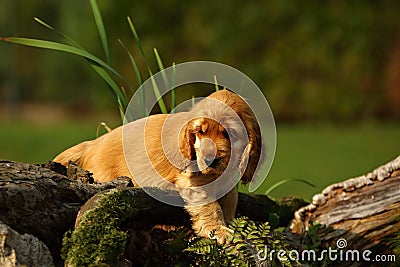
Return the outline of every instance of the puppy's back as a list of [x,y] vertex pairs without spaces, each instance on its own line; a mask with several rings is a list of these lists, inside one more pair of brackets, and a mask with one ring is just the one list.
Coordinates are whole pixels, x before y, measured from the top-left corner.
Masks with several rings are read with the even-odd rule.
[[58,162],[65,166],[67,166],[69,162],[70,161],[71,161],[79,165],[81,165],[81,160],[82,156],[91,142],[92,141],[86,141],[72,147],[64,151],[58,155],[53,159],[53,161]]
[[109,133],[90,141],[86,141],[76,145],[64,151],[54,158],[54,162],[59,162],[65,166],[67,166],[69,161],[76,163],[84,169],[91,171],[94,175],[95,181],[102,182],[110,181],[120,176],[131,176],[126,166],[123,154],[122,141],[122,127],[118,127]]

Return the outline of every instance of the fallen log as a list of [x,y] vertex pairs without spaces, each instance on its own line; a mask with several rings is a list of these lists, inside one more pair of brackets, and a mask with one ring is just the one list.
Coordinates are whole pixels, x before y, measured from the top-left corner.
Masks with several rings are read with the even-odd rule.
[[[390,239],[397,236],[397,240],[400,234],[400,156],[392,161],[365,175],[335,184],[329,186],[320,193],[313,197],[312,203],[296,211],[290,227],[292,232],[298,235],[304,235],[309,228],[317,223],[321,224],[322,227],[318,230],[318,235],[323,246],[328,247],[344,246],[350,249],[362,251],[369,250],[373,250],[377,253],[390,253]],[[341,246],[338,242],[342,242]]]
[[[41,164],[30,164],[1,160],[0,165],[0,221],[9,226],[21,234],[30,234],[38,238],[48,246],[54,259],[59,259],[63,236],[69,229],[73,229],[79,209],[94,195],[107,189],[133,187],[128,177],[121,177],[114,181],[106,183],[93,183],[90,173],[70,164],[68,169],[56,163]],[[253,195],[239,194],[238,215],[245,216],[258,221],[266,221],[272,218],[276,225],[286,226],[293,217],[293,212],[306,204],[302,199],[288,198],[278,201],[274,201],[263,195]],[[150,225],[164,224],[179,225],[190,227],[189,215],[180,207],[175,207],[159,202],[146,194],[142,189],[132,188],[133,201],[138,209],[138,221]],[[180,198],[177,192],[164,192],[160,190],[160,194],[168,193],[172,197]]]

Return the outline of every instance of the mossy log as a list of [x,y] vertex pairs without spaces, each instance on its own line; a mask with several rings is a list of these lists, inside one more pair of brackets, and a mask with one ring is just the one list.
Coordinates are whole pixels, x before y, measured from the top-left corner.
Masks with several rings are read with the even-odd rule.
[[[133,187],[130,179],[126,177],[121,177],[114,181],[106,183],[93,183],[90,173],[70,164],[68,170],[59,164],[51,162],[47,164],[31,164],[0,160],[0,221],[22,234],[26,233],[37,237],[47,245],[55,259],[59,258],[63,235],[70,229],[74,228],[75,223],[79,209],[94,195],[107,189]],[[277,225],[287,225],[293,217],[293,212],[307,203],[299,199],[289,199],[276,202],[263,195],[252,195],[240,194],[239,198],[238,215],[243,215],[258,221],[265,221],[273,219]],[[152,225],[163,224],[190,226],[190,220],[184,209],[159,202],[146,194],[142,189],[132,188],[133,201],[137,208],[139,213],[136,217],[139,222]],[[166,192],[173,197],[181,197],[175,192]]]

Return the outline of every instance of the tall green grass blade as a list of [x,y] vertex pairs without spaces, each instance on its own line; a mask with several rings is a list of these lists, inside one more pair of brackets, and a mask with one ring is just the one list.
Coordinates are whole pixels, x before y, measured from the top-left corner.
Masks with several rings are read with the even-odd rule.
[[[167,76],[164,70],[164,65],[158,52],[156,48],[154,48],[154,53],[156,60],[157,63],[160,71],[162,71],[161,74],[163,79],[164,85],[167,91],[169,91],[170,87],[169,81]],[[171,110],[173,109],[171,106]]]
[[69,43],[70,45],[80,49],[84,50],[86,50],[82,47],[76,42],[66,35],[61,32],[60,32],[50,25],[46,23],[42,20],[36,17],[34,17],[34,20],[43,26],[53,31],[59,35]]
[[121,121],[124,122],[125,116],[125,114],[126,106],[123,105],[120,98],[118,97],[117,99],[119,112],[121,117]]
[[[136,62],[133,56],[123,42],[119,39],[118,40],[119,42],[124,49],[128,55],[129,57],[134,70],[137,82],[137,87],[140,88],[140,87],[143,83],[143,80],[142,75]],[[143,90],[140,91],[141,103],[142,103],[141,108],[141,112],[143,117],[146,116],[145,103],[145,95],[143,91]]]
[[311,183],[304,179],[287,179],[280,181],[274,184],[265,191],[265,194],[268,195],[274,190],[279,187],[283,185],[284,184],[292,182],[300,182],[305,184],[311,187],[315,187],[315,185]]
[[145,62],[152,82],[154,92],[158,100],[158,104],[162,112],[162,113],[167,114],[167,109],[163,99],[160,94],[158,86],[153,77],[153,74],[147,61],[146,58],[143,48],[140,41],[139,37],[130,17],[128,16],[127,18],[129,26],[136,43]]
[[156,48],[153,49],[155,56],[156,60],[159,67],[159,69],[160,71],[164,69],[164,66],[162,61]]
[[84,50],[79,48],[59,43],[41,40],[25,38],[9,37],[0,37],[0,40],[28,46],[53,50],[64,52],[81,56],[90,62],[93,68],[105,81],[108,85],[112,93],[118,101],[119,98],[123,106],[118,107],[124,110],[127,105],[127,97],[106,71],[106,69],[110,71],[124,81],[121,75],[117,72],[111,67],[103,61]]
[[94,17],[98,31],[100,38],[104,51],[107,63],[111,66],[111,60],[107,37],[102,17],[98,6],[96,0],[90,0],[90,3]]
[[42,40],[36,39],[25,38],[13,37],[0,37],[0,41],[4,41],[33,47],[42,48],[59,51],[77,55],[82,57],[110,71],[120,79],[125,82],[124,78],[115,70],[110,66],[102,60],[91,54],[83,49],[64,44],[60,43]]
[[216,75],[212,76],[214,77],[215,89],[215,91],[219,91],[219,88],[217,79]]
[[[139,37],[135,28],[132,22],[130,17],[128,16],[127,18],[129,26],[131,30],[131,31],[136,43],[137,44],[142,55],[146,62],[146,59],[144,51],[140,41]],[[146,63],[147,65],[147,62]]]
[[172,74],[171,95],[171,111],[173,111],[175,109],[176,105],[176,88],[175,90],[176,82],[176,70],[175,63],[173,63],[172,66]]
[[37,17],[34,17],[34,20],[43,26],[49,29],[58,33],[59,33],[59,32],[55,30],[55,28],[51,26],[42,20]]
[[110,76],[105,70],[105,69],[99,66],[93,65],[92,66],[94,69],[103,79],[108,85],[113,93],[120,107],[120,109],[125,110],[128,104],[128,102],[127,98],[123,92]]
[[148,66],[148,69],[150,76],[151,81],[153,86],[153,90],[155,95],[157,98],[157,102],[159,106],[162,113],[164,114],[168,114],[168,110],[167,109],[164,101],[159,90],[158,84],[157,83],[154,78],[153,74],[150,68]]
[[157,63],[160,71],[162,71],[161,73],[166,89],[168,90],[169,85],[169,81],[167,76],[165,72],[161,70],[164,70],[164,66],[160,56],[156,48],[154,48],[154,52]]
[[160,93],[159,88],[156,81],[155,80],[153,75],[150,76],[150,77],[153,87],[154,92],[156,97],[158,100],[158,104],[162,113],[164,114],[168,114],[168,111],[162,97]]
[[124,49],[128,55],[134,70],[137,82],[138,89],[142,84],[143,82],[143,79],[141,73],[137,64],[133,56],[123,42],[119,39],[118,40],[118,41]]

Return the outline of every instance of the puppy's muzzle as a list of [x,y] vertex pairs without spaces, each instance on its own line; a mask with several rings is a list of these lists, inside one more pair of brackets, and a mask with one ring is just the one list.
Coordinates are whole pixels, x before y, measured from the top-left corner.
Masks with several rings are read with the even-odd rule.
[[219,160],[216,156],[217,152],[216,146],[213,140],[209,138],[206,138],[201,141],[199,149],[200,151],[201,158],[199,164],[200,169],[203,169],[209,167],[213,168],[218,164]]

